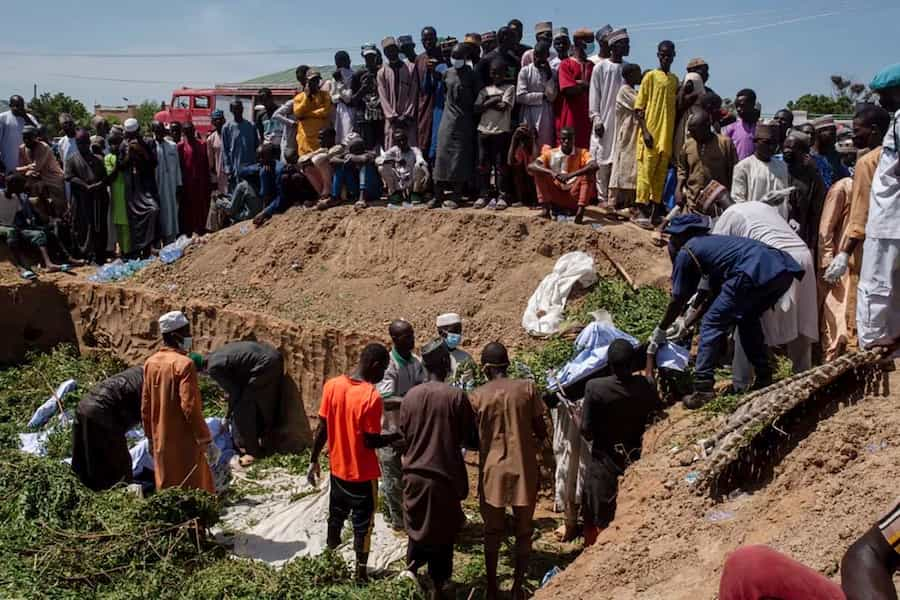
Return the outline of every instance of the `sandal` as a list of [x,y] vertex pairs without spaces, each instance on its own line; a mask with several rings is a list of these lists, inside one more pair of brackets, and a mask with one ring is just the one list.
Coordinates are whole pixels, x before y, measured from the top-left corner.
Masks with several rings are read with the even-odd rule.
[[33,271],[28,269],[24,269],[19,273],[22,278],[28,281],[38,280],[37,274]]
[[354,208],[357,210],[363,210],[367,208],[367,203],[363,200],[359,200],[354,204]]

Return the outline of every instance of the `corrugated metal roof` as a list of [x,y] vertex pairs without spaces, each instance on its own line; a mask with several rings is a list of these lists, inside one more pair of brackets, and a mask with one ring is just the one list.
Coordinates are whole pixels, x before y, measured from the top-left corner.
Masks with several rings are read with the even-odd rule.
[[[242,84],[263,85],[269,84],[273,85],[282,84],[296,84],[297,82],[295,73],[297,68],[295,67],[282,71],[261,76],[242,82]],[[335,69],[334,65],[328,66],[319,66],[311,67],[317,69],[322,75],[323,79],[330,79]]]

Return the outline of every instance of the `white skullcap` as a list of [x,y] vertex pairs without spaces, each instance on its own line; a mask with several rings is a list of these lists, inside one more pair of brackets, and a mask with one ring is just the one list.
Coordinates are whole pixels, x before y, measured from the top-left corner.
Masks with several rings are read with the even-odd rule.
[[125,132],[133,132],[138,131],[139,127],[139,122],[134,118],[129,118],[125,120],[123,125]]
[[437,327],[444,327],[462,323],[460,315],[456,313],[445,313],[437,317],[436,322]]
[[158,321],[161,334],[166,334],[180,329],[190,324],[187,318],[181,311],[171,311],[161,316]]

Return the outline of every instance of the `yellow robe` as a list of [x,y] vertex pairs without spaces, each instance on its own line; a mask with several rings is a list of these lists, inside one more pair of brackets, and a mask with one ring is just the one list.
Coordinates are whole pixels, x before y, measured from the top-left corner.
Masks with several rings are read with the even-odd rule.
[[679,81],[675,75],[655,69],[643,77],[635,102],[635,109],[642,109],[647,128],[653,138],[654,148],[645,147],[639,127],[637,133],[637,160],[638,164],[636,198],[639,203],[653,202],[659,204],[662,200],[666,176],[673,151],[673,142],[676,113],[676,99]]
[[298,121],[297,128],[297,151],[299,156],[319,149],[319,131],[329,125],[332,109],[332,101],[328,92],[321,90],[311,96],[305,92],[298,93],[293,100],[293,109],[294,115]]
[[211,442],[211,435],[203,416],[202,405],[196,368],[192,360],[180,351],[166,347],[150,357],[145,363],[141,406],[143,427],[149,440],[155,468],[155,478],[157,489],[180,486],[201,489],[215,494],[213,475],[206,461],[206,445]]

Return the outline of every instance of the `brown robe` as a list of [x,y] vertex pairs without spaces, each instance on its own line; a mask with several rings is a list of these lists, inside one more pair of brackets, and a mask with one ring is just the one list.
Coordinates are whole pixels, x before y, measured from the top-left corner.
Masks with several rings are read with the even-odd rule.
[[145,362],[144,369],[144,379],[141,410],[143,426],[151,447],[155,468],[155,480],[157,489],[180,486],[205,490],[214,494],[215,490],[212,473],[206,461],[205,451],[212,438],[203,416],[197,372],[193,361],[182,352],[165,346]]
[[422,149],[423,153],[427,158],[432,141],[433,113],[437,82],[435,70],[429,72],[428,67],[429,54],[424,52],[415,59],[415,70],[418,80],[417,123],[418,137],[418,146]]
[[404,63],[400,61],[396,68],[388,63],[384,64],[379,70],[376,78],[380,100],[385,119],[385,137],[384,146],[388,149],[395,145],[394,133],[402,128],[406,131],[410,145],[415,145],[417,141],[417,123],[416,116],[419,91],[419,80]]
[[24,143],[20,145],[17,172],[38,183],[38,196],[46,196],[50,199],[55,215],[63,215],[67,209],[64,182],[64,172],[55,158],[51,149],[46,143],[38,141],[32,149],[28,149]]
[[[819,278],[817,282],[819,289],[821,343],[826,362],[832,360],[840,355],[855,336],[851,334],[848,315],[849,293],[848,287],[850,276],[848,271],[835,285],[830,285]],[[850,201],[853,182],[850,178],[843,178],[832,185],[826,197],[819,225],[818,252],[819,272],[823,272],[838,253],[848,222],[851,205]]]

